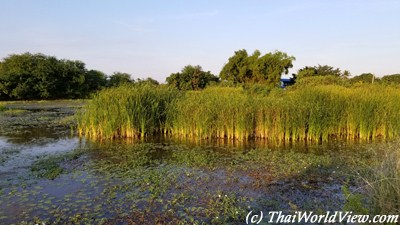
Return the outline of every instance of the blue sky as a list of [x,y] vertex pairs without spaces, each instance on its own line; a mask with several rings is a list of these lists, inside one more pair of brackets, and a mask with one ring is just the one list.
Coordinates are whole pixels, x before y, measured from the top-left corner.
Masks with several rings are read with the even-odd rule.
[[276,50],[283,51],[296,57],[291,74],[301,67],[325,64],[349,70],[353,76],[370,71],[378,76],[400,72],[400,0],[299,0],[295,1],[279,0],[215,0],[211,1],[157,0],[130,1],[115,0],[3,0],[0,3],[0,59],[10,54],[27,52],[51,55],[61,58],[81,60],[86,63],[88,69],[97,69],[109,74],[117,71],[130,73],[135,78],[142,78],[150,76],[162,82],[172,73],[180,71],[187,64],[200,65],[205,69],[217,74],[236,50],[245,49],[250,53],[257,49],[264,53]]

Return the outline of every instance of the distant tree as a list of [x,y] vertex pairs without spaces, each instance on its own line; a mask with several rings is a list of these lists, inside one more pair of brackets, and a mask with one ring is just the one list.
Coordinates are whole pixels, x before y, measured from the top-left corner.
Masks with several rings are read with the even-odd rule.
[[387,75],[382,77],[381,79],[382,83],[387,84],[400,84],[400,74],[395,74],[391,75]]
[[132,83],[133,81],[130,74],[126,73],[115,72],[114,74],[109,77],[108,84],[107,86],[109,87],[113,87],[128,83]]
[[[235,51],[233,56],[228,59],[228,64],[227,62],[220,73],[220,76],[221,80],[225,80],[234,82],[235,83],[240,83],[248,77],[252,78],[252,70],[251,65],[249,65],[250,60],[247,58],[249,58],[248,54],[246,50],[242,49],[242,50]],[[252,54],[258,58],[260,54],[258,50]]]
[[297,74],[296,77],[297,78],[303,78],[308,77],[317,76],[317,72],[315,67],[311,67],[307,66],[305,67],[300,69]]
[[273,53],[268,53],[261,57],[255,60],[254,68],[253,81],[261,83],[265,83],[273,86],[279,83],[282,74],[288,74],[290,68],[294,67],[292,63],[295,59],[293,56],[289,56],[285,53],[277,51]]
[[86,78],[85,83],[87,83],[89,91],[90,90],[99,90],[104,87],[106,86],[107,81],[105,73],[102,72],[97,70],[89,70],[86,74]]
[[196,66],[189,65],[184,67],[181,71],[181,72],[176,73],[172,73],[169,77],[166,78],[167,84],[173,86],[180,90],[197,90],[205,88],[209,83],[214,82],[219,82],[219,78],[214,75],[209,71],[206,72],[202,70],[201,66],[198,65]]
[[346,78],[351,75],[350,74],[349,71],[346,70],[342,72],[339,68],[335,68],[331,66],[325,65],[320,65],[312,67],[308,66],[307,66],[299,70],[297,76],[295,76],[299,79],[306,77],[317,76],[335,76],[339,77]]
[[360,83],[371,83],[379,81],[379,79],[375,77],[372,73],[363,73],[363,74],[356,76],[353,77],[348,80],[353,84]]
[[44,99],[67,98],[80,98],[87,97],[89,93],[97,90],[104,85],[104,75],[97,71],[87,71],[83,62],[79,61],[65,60],[60,60],[55,57],[42,54],[37,54],[25,53],[11,55],[3,59],[0,63],[0,99]]
[[83,62],[80,61],[62,60],[60,62],[59,74],[59,78],[57,84],[57,90],[55,96],[57,98],[82,98],[86,96],[87,92],[85,89],[85,80],[86,80],[85,76],[87,71]]
[[249,56],[246,50],[242,49],[242,50],[235,51],[234,55],[228,59],[228,62],[224,66],[220,73],[220,78],[223,80],[231,81],[235,83],[265,83],[271,85],[276,85],[279,83],[281,75],[284,73],[287,74],[289,69],[293,67],[292,63],[295,59],[295,57],[286,55],[286,53],[278,51],[268,53],[264,55],[261,55],[260,51],[256,50],[253,54]]
[[0,71],[0,83],[2,95],[7,95],[8,98],[13,99],[45,99],[53,97],[54,92],[57,90],[57,81],[59,74],[60,62],[54,57],[46,56],[42,54],[35,54],[26,53],[19,55],[11,55],[2,61]]
[[153,79],[149,77],[145,79],[138,79],[135,81],[135,85],[151,85],[155,86],[159,85],[159,82],[158,81]]

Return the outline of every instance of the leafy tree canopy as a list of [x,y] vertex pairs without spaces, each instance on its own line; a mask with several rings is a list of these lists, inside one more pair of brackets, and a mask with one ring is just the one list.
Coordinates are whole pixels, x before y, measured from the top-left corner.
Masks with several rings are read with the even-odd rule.
[[359,83],[370,83],[379,81],[379,79],[375,77],[372,73],[363,73],[363,74],[350,78],[350,82],[354,84]]
[[89,70],[86,74],[87,86],[88,84],[87,89],[92,91],[97,90],[99,90],[106,86],[107,82],[107,78],[106,74],[100,71],[96,70]]
[[158,81],[149,77],[145,79],[140,79],[140,78],[135,81],[135,84],[138,85],[151,85],[155,86],[160,85]]
[[194,66],[190,65],[186,65],[181,71],[181,72],[176,73],[172,73],[169,77],[166,78],[168,85],[171,85],[175,87],[180,90],[197,90],[205,88],[209,83],[214,82],[219,82],[219,78],[214,75],[209,71],[205,72],[206,71],[203,71],[202,67],[198,65]]
[[3,59],[0,63],[0,98],[5,99],[43,99],[66,98],[80,98],[88,96],[92,92],[98,90],[105,82],[105,75],[98,71],[87,71],[83,62],[79,61],[66,60],[64,59],[60,60],[55,57],[42,54],[37,54],[26,53],[22,54],[13,54]]
[[400,74],[395,74],[391,75],[387,75],[382,77],[381,79],[382,83],[387,84],[400,84]]
[[242,49],[242,50],[235,51],[234,55],[228,59],[228,62],[224,66],[220,73],[220,78],[223,80],[231,81],[235,83],[264,83],[268,84],[272,86],[278,84],[283,73],[287,74],[289,69],[293,67],[292,63],[295,59],[295,57],[286,55],[286,53],[278,51],[268,53],[263,56],[259,50],[254,51],[253,55],[248,55],[246,50]]
[[131,75],[127,73],[115,72],[114,74],[109,77],[108,84],[107,86],[110,87],[120,86],[119,85],[135,82],[133,81],[135,80],[131,79]]
[[342,72],[339,68],[335,68],[331,66],[325,65],[319,65],[317,66],[312,66],[314,67],[307,66],[299,70],[297,75],[296,77],[300,79],[305,77],[318,76],[334,76],[346,78],[347,77],[350,75],[349,71],[346,70]]

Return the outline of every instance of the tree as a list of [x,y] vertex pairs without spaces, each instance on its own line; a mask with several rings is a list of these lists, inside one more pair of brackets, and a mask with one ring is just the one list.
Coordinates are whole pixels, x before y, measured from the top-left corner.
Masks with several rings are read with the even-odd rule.
[[132,83],[134,81],[132,80],[131,79],[131,75],[126,73],[115,72],[113,75],[111,75],[108,81],[108,87],[113,87],[128,83]]
[[88,70],[85,77],[85,86],[84,91],[86,95],[87,95],[93,92],[100,90],[105,87],[107,83],[107,79],[106,75],[102,72],[97,70]]
[[363,74],[356,76],[355,76],[352,78],[350,78],[350,82],[354,84],[357,83],[372,83],[377,81],[380,79],[373,77],[375,76],[371,73],[363,73]]
[[400,74],[395,74],[391,75],[387,75],[382,77],[381,79],[382,83],[387,84],[400,84]]
[[173,73],[168,77],[166,78],[167,84],[175,87],[179,90],[197,90],[205,88],[209,83],[214,82],[219,82],[219,78],[214,75],[209,71],[206,72],[202,70],[201,66],[197,65],[198,66],[187,65],[181,70],[182,71],[177,73]]
[[20,55],[11,55],[3,60],[1,64],[0,71],[1,95],[5,95],[9,98],[20,99],[44,99],[49,98],[54,90],[56,89],[55,84],[55,77],[57,77],[57,58],[46,56],[42,54],[37,54],[33,55],[29,53],[25,53]]
[[60,60],[55,57],[42,54],[37,54],[25,53],[20,55],[14,54],[5,58],[0,63],[0,99],[44,99],[67,98],[80,98],[87,97],[91,92],[99,90],[104,85],[105,79],[105,75],[98,71],[87,71],[83,62],[75,60]]
[[148,85],[155,86],[159,85],[159,82],[156,80],[149,77],[145,79],[138,79],[135,81],[135,85]]
[[242,49],[242,50],[235,51],[233,56],[228,59],[228,63],[226,63],[221,71],[219,77],[220,75],[221,80],[233,81],[235,83],[239,83],[246,72],[247,66],[246,66],[248,55],[246,50]]
[[57,90],[54,95],[57,98],[82,98],[86,96],[85,87],[85,78],[87,71],[83,62],[76,60],[77,61],[65,60],[60,60],[59,76],[57,80]]
[[273,86],[279,83],[282,73],[288,74],[290,68],[294,67],[292,63],[295,59],[293,56],[289,56],[285,53],[277,51],[273,53],[268,53],[263,56],[259,58],[255,61],[253,79],[256,82],[266,83]]
[[320,65],[312,67],[308,66],[307,66],[299,70],[297,75],[296,77],[300,79],[305,77],[318,76],[335,76],[345,78],[349,76],[351,76],[350,75],[349,71],[346,70],[342,72],[339,68],[335,68],[331,66],[325,65]]
[[284,73],[287,74],[289,69],[293,67],[292,63],[295,59],[295,57],[286,55],[286,53],[278,51],[268,53],[262,56],[260,51],[256,50],[253,54],[249,56],[246,50],[242,49],[243,50],[235,51],[234,55],[228,59],[228,62],[224,66],[220,73],[221,80],[233,81],[235,83],[265,83],[272,86],[278,84],[280,80],[280,76]]

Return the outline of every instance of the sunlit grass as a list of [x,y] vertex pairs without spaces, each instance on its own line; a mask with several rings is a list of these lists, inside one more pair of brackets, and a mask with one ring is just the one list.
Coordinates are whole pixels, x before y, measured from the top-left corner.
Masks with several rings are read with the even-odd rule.
[[250,136],[253,131],[253,105],[248,101],[248,97],[244,94],[242,90],[238,88],[220,87],[214,87],[201,91],[190,91],[186,93],[184,97],[178,99],[174,102],[168,115],[168,121],[171,127],[172,134],[189,137],[204,138],[234,138],[241,139]]
[[321,85],[271,92],[268,96],[264,93],[248,92],[239,87],[211,87],[201,91],[188,91],[181,96],[175,91],[162,87],[132,87],[126,86],[102,91],[87,105],[79,117],[79,134],[97,138],[134,137],[142,137],[157,133],[189,138],[209,139],[222,138],[237,140],[254,139],[265,139],[277,141],[326,141],[331,138],[373,140],[377,138],[383,138],[390,139],[398,136],[400,129],[400,90],[393,87],[375,85],[362,85],[355,87],[346,87],[335,85]]
[[82,112],[78,114],[78,131],[80,135],[85,135],[94,138],[105,138],[107,139],[119,137],[123,137],[127,138],[134,137],[142,137],[156,133],[162,133],[166,132],[165,124],[169,103],[177,95],[176,91],[164,87],[156,88],[152,86],[145,86],[135,87],[126,85],[115,88],[107,89],[97,94],[84,108]]
[[386,150],[383,159],[376,168],[374,168],[370,171],[371,173],[363,177],[365,182],[367,183],[367,192],[372,201],[373,209],[374,214],[387,214],[400,215],[400,147],[396,146]]

